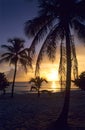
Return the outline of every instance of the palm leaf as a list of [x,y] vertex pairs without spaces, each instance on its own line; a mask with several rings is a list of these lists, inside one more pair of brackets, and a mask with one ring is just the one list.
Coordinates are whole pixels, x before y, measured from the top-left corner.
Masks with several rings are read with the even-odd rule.
[[15,54],[7,52],[1,55],[2,58],[6,56],[10,56],[11,57]]
[[72,67],[73,69],[74,81],[77,77],[78,79],[78,64],[77,60],[75,47],[74,42],[74,38],[75,37],[71,36],[71,49],[72,55],[72,59],[73,65],[72,63],[73,67]]
[[[58,1],[56,0],[48,0],[50,1],[46,0],[40,0],[39,3],[40,6],[38,7],[40,8],[39,13],[41,15],[48,14],[52,14],[50,15],[55,16],[55,13],[57,16],[58,12],[58,8],[57,4],[58,6]],[[56,5],[56,6],[55,7],[55,5]]]
[[63,85],[65,85],[65,82],[63,82],[67,79],[65,79],[66,75],[66,50],[63,42],[61,40],[60,51],[60,57],[59,70],[60,81],[61,87],[61,92],[62,90]]
[[32,57],[31,59],[30,54],[28,50],[29,49],[26,49],[22,50],[19,54],[19,58],[18,56],[19,60],[19,61],[25,69],[27,72],[27,67],[25,66],[30,66],[28,67],[32,68]]
[[26,73],[27,71],[27,60],[22,58],[19,58],[19,62],[20,62],[25,71]]
[[42,27],[46,26],[44,25],[48,23],[49,20],[50,22],[50,18],[52,20],[50,16],[42,15],[44,16],[40,16],[36,18],[35,18],[32,20],[27,21],[25,24],[25,33],[26,35],[31,37],[36,36],[36,35]]
[[36,64],[35,75],[39,75],[40,65],[41,62],[43,58],[43,55],[46,53],[48,56],[50,60],[54,61],[55,57],[56,49],[57,45],[56,47],[56,34],[58,36],[59,35],[60,37],[61,33],[61,31],[59,32],[57,31],[61,29],[56,25],[55,25],[53,29],[49,32],[49,34],[46,38],[42,46],[38,55],[37,61]]
[[0,46],[8,51],[13,52],[13,47],[11,46],[6,45],[2,45]]
[[47,21],[49,22],[45,24],[38,32],[34,38],[30,47],[31,52],[32,56],[35,52],[35,47],[38,43],[39,41],[43,39],[44,35],[46,38],[47,33],[48,35],[49,29],[51,29],[53,26],[54,20],[50,19],[50,21]]
[[11,56],[5,56],[5,57],[0,59],[0,63],[5,62],[9,62],[10,63]]
[[80,2],[79,0],[76,6],[76,12],[77,16],[83,19],[85,19],[85,0],[81,0]]
[[74,20],[73,22],[75,29],[76,30],[79,37],[79,38],[84,40],[85,42],[85,25],[81,23],[77,20]]

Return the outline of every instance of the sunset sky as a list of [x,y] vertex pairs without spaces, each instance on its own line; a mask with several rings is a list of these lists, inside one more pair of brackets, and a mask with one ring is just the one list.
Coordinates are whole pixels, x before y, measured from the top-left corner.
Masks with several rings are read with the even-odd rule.
[[[0,0],[0,46],[7,43],[7,39],[17,37],[25,39],[25,46],[28,47],[30,46],[31,42],[31,40],[26,37],[24,33],[24,24],[27,20],[31,19],[36,16],[37,16],[38,7],[37,2],[37,0]],[[41,65],[41,76],[45,77],[49,80],[58,80],[58,71],[59,55],[59,51],[58,51],[56,59],[54,63],[52,64],[46,57],[43,61]],[[78,63],[79,67],[79,73],[82,73],[80,72],[85,71],[85,46],[84,46],[82,41],[76,40],[75,41],[76,43]],[[20,66],[17,72],[17,76],[16,81],[28,81],[29,79],[30,78],[34,76],[34,70],[29,70],[28,68],[28,73],[26,74]],[[2,63],[4,64],[0,64],[0,72],[6,72],[8,76],[9,79],[12,80],[13,72],[13,66],[10,66],[6,63]],[[0,54],[4,52],[3,51],[0,47]],[[35,68],[35,64],[34,63],[33,68]]]

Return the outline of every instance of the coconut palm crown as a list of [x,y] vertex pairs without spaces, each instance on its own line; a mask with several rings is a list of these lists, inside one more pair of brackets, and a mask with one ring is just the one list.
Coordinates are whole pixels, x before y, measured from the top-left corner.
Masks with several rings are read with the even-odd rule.
[[34,78],[31,78],[29,82],[30,83],[34,83],[35,87],[36,87],[38,92],[38,96],[40,96],[40,91],[39,91],[41,86],[43,82],[46,82],[47,84],[47,80],[44,78],[42,78],[38,76]]
[[[76,76],[78,75],[77,70],[78,72],[77,62],[75,52],[75,47],[73,43],[72,45],[72,37],[71,39],[72,32],[73,32],[77,33],[79,38],[84,39],[85,39],[85,12],[85,0],[39,0],[39,15],[33,19],[32,20],[28,20],[25,25],[25,32],[28,37],[30,37],[34,38],[30,47],[31,51],[32,49],[32,55],[35,51],[35,47],[43,38],[43,43],[39,52],[39,53],[36,64],[36,71],[37,73],[40,67],[41,66],[39,66],[44,55],[46,53],[51,60],[53,61],[55,58],[56,51],[57,45],[56,43],[59,43],[56,41],[60,40],[65,41],[65,45],[64,45],[66,49],[65,50],[65,68],[64,66],[66,78],[66,82],[65,99],[62,111],[58,119],[56,124],[62,126],[61,124],[67,124],[67,119],[68,115],[69,105],[70,89],[71,85],[72,59],[74,59],[75,64],[74,65],[74,74],[77,73]],[[60,69],[61,71],[59,72],[62,72],[62,64],[59,65],[61,65]]]
[[0,59],[0,63],[4,62],[8,62],[9,64],[13,64],[14,66],[14,70],[15,68],[14,73],[13,81],[12,88],[12,92],[11,97],[13,97],[14,89],[15,79],[16,77],[17,67],[19,63],[24,67],[25,71],[27,71],[27,66],[33,67],[32,66],[32,60],[30,56],[28,54],[30,53],[27,51],[28,50],[24,48],[24,42],[26,42],[22,39],[18,38],[13,38],[15,39],[9,39],[8,41],[9,45],[2,45],[1,47],[5,49],[6,51],[6,52],[2,54]]

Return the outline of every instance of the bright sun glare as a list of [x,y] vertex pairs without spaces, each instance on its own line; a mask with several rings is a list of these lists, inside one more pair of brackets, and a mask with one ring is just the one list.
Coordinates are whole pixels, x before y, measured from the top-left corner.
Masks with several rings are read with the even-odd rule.
[[48,75],[48,80],[51,81],[58,81],[58,71],[56,69],[52,69],[50,73]]

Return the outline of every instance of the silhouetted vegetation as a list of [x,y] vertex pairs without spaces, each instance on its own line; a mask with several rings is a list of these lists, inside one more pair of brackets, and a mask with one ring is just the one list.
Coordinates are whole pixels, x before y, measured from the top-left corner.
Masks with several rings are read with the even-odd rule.
[[72,80],[76,86],[78,86],[80,89],[85,90],[85,71],[81,73],[77,79],[73,80]]
[[6,93],[6,89],[8,85],[9,87],[9,83],[7,79],[5,74],[0,72],[0,90],[4,92],[3,93],[4,95]]
[[47,80],[44,78],[42,78],[38,76],[34,78],[31,78],[29,82],[30,83],[34,83],[34,86],[31,86],[31,90],[35,88],[37,90],[38,94],[39,97],[40,95],[40,89],[43,82],[46,82],[47,84]]
[[12,86],[12,90],[11,97],[13,97],[14,93],[14,88],[16,76],[17,68],[19,62],[24,68],[26,72],[27,70],[27,66],[32,67],[32,59],[29,54],[29,49],[25,49],[24,46],[24,42],[26,42],[22,39],[18,38],[13,38],[15,39],[10,39],[7,41],[11,44],[7,45],[2,45],[1,47],[5,49],[7,51],[5,53],[1,55],[0,63],[4,62],[8,62],[9,64],[13,64],[14,66],[14,73]]

